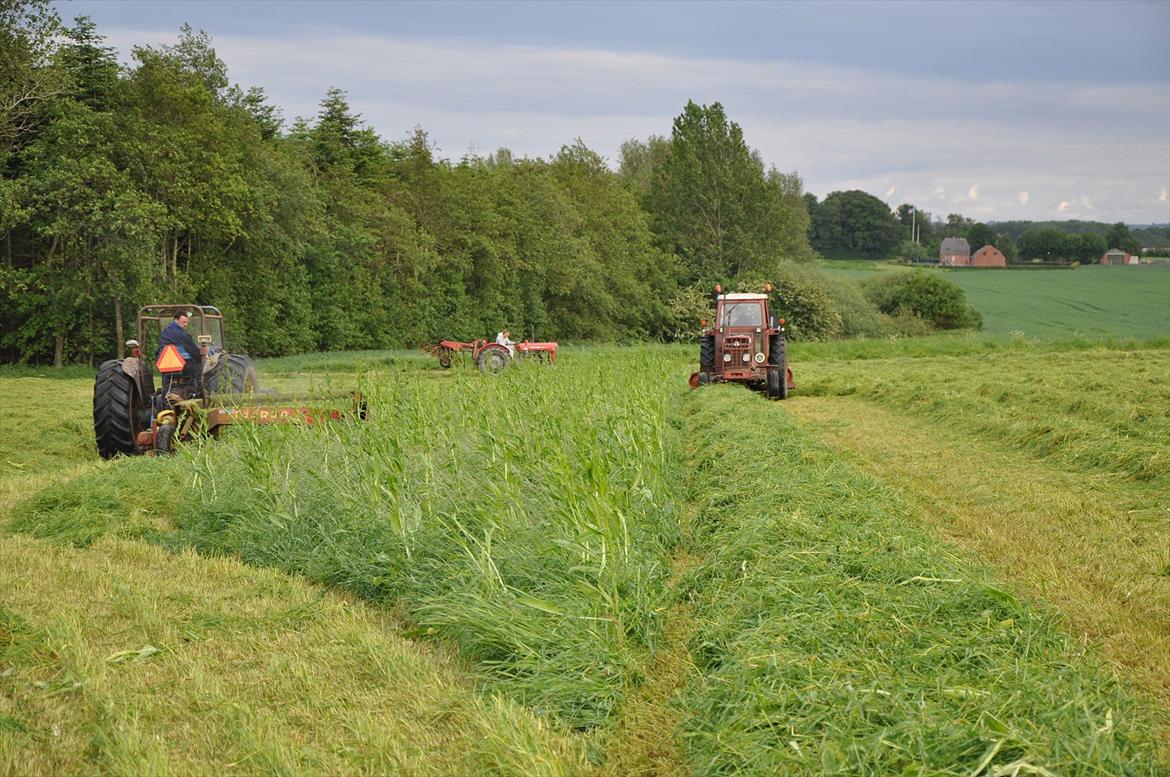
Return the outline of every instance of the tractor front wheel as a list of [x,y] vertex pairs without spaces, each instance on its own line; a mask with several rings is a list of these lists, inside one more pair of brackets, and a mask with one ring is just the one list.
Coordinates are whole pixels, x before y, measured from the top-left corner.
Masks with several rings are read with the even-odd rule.
[[149,410],[141,398],[135,381],[123,371],[121,360],[109,360],[100,365],[95,381],[93,403],[93,418],[96,444],[100,455],[105,459],[110,459],[118,455],[131,455],[139,452],[136,441],[138,433],[148,428]]
[[783,400],[787,398],[788,391],[785,372],[778,368],[772,367],[767,370],[766,383],[766,395],[768,399],[777,400]]
[[172,452],[174,436],[176,429],[176,424],[163,424],[157,428],[155,436],[155,448],[158,453],[163,454],[168,454]]

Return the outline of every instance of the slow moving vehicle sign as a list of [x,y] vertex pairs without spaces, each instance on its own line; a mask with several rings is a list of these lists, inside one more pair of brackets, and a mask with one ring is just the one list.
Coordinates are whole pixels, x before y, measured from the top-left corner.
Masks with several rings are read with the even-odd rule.
[[165,374],[180,372],[184,369],[186,361],[174,344],[169,344],[164,347],[156,361],[156,366],[159,372]]

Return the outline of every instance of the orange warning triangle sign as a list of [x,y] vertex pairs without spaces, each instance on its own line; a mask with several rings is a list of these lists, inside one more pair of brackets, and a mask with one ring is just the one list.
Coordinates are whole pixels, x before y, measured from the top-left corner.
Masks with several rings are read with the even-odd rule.
[[186,361],[180,353],[176,346],[172,344],[168,344],[162,350],[156,362],[157,369],[162,373],[170,373],[181,372],[185,366]]

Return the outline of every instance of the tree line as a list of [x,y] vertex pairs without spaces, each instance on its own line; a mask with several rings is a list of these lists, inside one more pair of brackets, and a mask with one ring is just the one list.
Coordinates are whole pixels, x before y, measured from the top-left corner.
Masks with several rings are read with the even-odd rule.
[[487,157],[441,160],[422,128],[399,141],[383,140],[351,109],[341,89],[328,90],[315,117],[284,123],[261,89],[233,87],[207,36],[184,26],[174,46],[134,48],[132,66],[122,67],[89,18],[64,25],[45,0],[2,0],[0,21],[0,362],[62,363],[98,361],[120,351],[140,304],[189,300],[223,309],[234,344],[256,354],[414,346],[440,339],[480,337],[504,327],[543,338],[569,340],[667,339],[694,327],[694,288],[719,280],[774,276],[785,263],[812,258],[799,176],[767,169],[720,106],[688,104],[667,137],[627,143],[618,172],[578,140],[549,159],[517,159],[505,148]]
[[877,197],[862,191],[832,192],[821,202],[811,193],[803,195],[810,218],[810,244],[819,254],[832,258],[869,259],[900,259],[919,262],[936,260],[943,238],[962,238],[967,240],[973,252],[990,244],[1002,251],[1009,262],[1042,262],[1073,261],[1096,264],[1107,250],[1115,247],[1136,255],[1147,248],[1154,253],[1170,249],[1170,227],[1154,226],[1132,229],[1122,222],[1111,224],[1073,220],[1052,222],[1015,221],[984,223],[953,213],[942,219],[909,203],[902,204],[892,211]]
[[440,158],[421,127],[399,141],[380,138],[351,108],[342,89],[329,89],[315,116],[286,123],[261,89],[233,86],[207,35],[184,26],[173,46],[133,48],[133,65],[122,66],[88,17],[64,25],[46,0],[0,1],[0,362],[93,364],[122,352],[139,306],[159,302],[211,303],[225,312],[230,345],[257,355],[416,346],[447,338],[470,339],[506,328],[530,336],[574,342],[692,338],[709,312],[709,290],[715,282],[743,291],[774,283],[773,303],[788,316],[793,338],[918,334],[936,327],[978,326],[957,288],[905,278],[871,290],[816,269],[816,248],[831,256],[839,249],[881,258],[906,241],[899,216],[863,192],[832,193],[823,203],[804,193],[800,175],[767,166],[720,104],[686,104],[667,135],[629,140],[621,147],[615,170],[578,139],[548,159],[517,158],[507,149],[453,161]]

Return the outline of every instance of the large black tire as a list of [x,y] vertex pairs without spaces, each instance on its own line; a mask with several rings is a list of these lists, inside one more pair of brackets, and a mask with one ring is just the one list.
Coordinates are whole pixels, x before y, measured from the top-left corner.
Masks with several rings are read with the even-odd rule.
[[769,367],[767,371],[766,387],[765,392],[768,399],[777,400],[782,400],[787,398],[787,385],[786,374],[782,369],[775,367]]
[[775,366],[780,367],[783,372],[787,367],[786,338],[785,333],[779,332],[771,335],[769,339],[769,352],[767,362],[769,366]]
[[700,373],[709,373],[714,372],[715,366],[715,345],[714,336],[710,334],[706,334],[701,337],[700,346]]
[[783,400],[788,397],[786,335],[780,331],[770,336],[769,341],[767,388],[767,395],[770,399]]
[[93,414],[95,438],[99,454],[105,459],[110,459],[118,455],[131,455],[139,452],[136,443],[137,434],[149,427],[149,408],[139,394],[139,390],[134,380],[124,372],[121,360],[109,360],[100,365],[95,381],[93,403]]
[[486,374],[494,374],[499,372],[506,368],[511,360],[511,356],[508,350],[502,346],[489,345],[482,350],[477,358],[477,364],[480,371]]
[[205,376],[205,389],[207,393],[253,394],[259,387],[258,380],[254,364],[249,357],[239,354],[227,354],[221,361],[217,368]]

